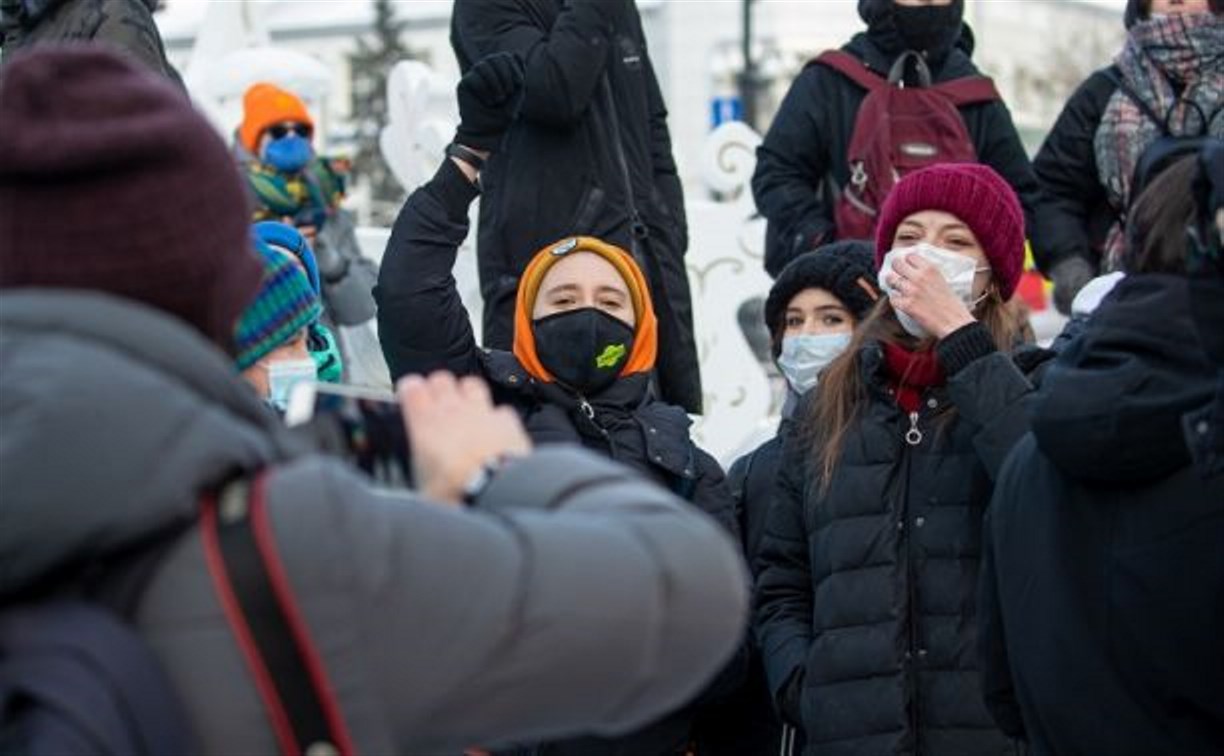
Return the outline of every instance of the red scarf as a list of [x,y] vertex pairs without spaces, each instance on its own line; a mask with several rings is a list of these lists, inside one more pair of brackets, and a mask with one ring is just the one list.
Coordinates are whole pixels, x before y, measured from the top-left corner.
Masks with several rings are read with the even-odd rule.
[[912,352],[902,347],[888,343],[884,343],[885,366],[899,406],[908,413],[916,412],[920,405],[923,392],[929,387],[944,385],[946,378],[944,372],[933,349],[920,352]]

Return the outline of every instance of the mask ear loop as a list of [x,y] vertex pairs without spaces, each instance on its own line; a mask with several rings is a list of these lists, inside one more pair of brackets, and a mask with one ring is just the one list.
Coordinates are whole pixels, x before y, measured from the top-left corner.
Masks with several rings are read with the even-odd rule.
[[[993,281],[986,286],[981,295],[968,304],[968,308],[971,313],[975,312],[981,303],[985,301],[994,291]],[[974,273],[987,272],[991,272],[992,269],[988,267],[975,268]]]

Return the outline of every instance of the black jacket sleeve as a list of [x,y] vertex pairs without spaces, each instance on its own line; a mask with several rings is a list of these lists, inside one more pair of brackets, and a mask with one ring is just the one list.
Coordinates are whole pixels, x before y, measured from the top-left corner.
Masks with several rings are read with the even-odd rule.
[[810,445],[801,442],[796,425],[791,427],[783,443],[783,454],[775,497],[770,507],[760,555],[754,568],[757,578],[754,599],[754,629],[761,651],[770,692],[777,708],[793,723],[798,724],[799,695],[805,662],[812,640],[812,586],[807,534],[803,515],[804,499],[804,481],[808,474]]
[[468,234],[468,208],[478,191],[448,157],[431,180],[410,195],[395,222],[374,289],[379,340],[393,380],[411,373],[423,374],[444,369],[460,375],[479,373],[479,353],[467,311],[460,298],[452,272],[458,249]]
[[835,106],[841,99],[822,91],[820,83],[824,77],[837,74],[824,73],[821,66],[811,65],[802,71],[792,84],[761,144],[757,150],[757,162],[752,181],[752,189],[757,207],[769,224],[768,236],[777,242],[768,246],[765,264],[768,272],[775,277],[792,258],[834,237],[833,210],[824,199],[822,186],[829,169],[829,151],[824,138],[831,128],[829,106]]
[[1034,170],[1042,190],[1039,208],[1039,221],[1034,239],[1034,255],[1039,268],[1046,273],[1057,263],[1072,256],[1080,256],[1096,267],[1097,256],[1092,247],[1091,228],[1094,215],[1107,207],[1105,188],[1101,185],[1094,149],[1094,138],[1105,110],[1116,88],[1105,69],[1093,74],[1081,85],[1067,102],[1034,160]]
[[[692,503],[717,521],[738,546],[741,541],[739,522],[736,517],[734,498],[720,464],[705,451],[693,445],[695,463],[700,473],[692,498]],[[695,700],[692,705],[698,709],[727,699],[737,692],[747,678],[751,652],[748,638],[745,637],[736,652],[719,673]]]
[[700,475],[697,481],[692,500],[694,504],[718,521],[723,528],[738,540],[740,539],[740,527],[735,511],[735,501],[725,474],[717,460],[705,451],[694,445],[694,460]]
[[[1001,731],[1014,738],[1027,739],[1007,656],[1006,641],[994,563],[992,506],[986,513],[983,523],[982,559],[980,567],[978,601],[978,652],[984,703]],[[996,496],[1010,489],[1001,485],[996,491]],[[1006,480],[1006,469],[1000,479]]]
[[977,427],[973,442],[979,458],[993,481],[1012,447],[1030,430],[1030,419],[1023,402],[1033,390],[1033,386],[1009,355],[997,350],[985,326],[977,321],[952,333],[938,343],[937,354],[948,375],[947,384],[950,398],[963,419]]
[[456,0],[453,12],[454,43],[468,60],[475,61],[497,52],[516,52],[523,56],[526,68],[520,118],[554,128],[576,127],[597,93],[608,62],[610,40],[613,30],[611,3],[606,0],[576,0],[560,10],[550,28],[544,28],[545,19],[532,17],[526,4],[517,0]]

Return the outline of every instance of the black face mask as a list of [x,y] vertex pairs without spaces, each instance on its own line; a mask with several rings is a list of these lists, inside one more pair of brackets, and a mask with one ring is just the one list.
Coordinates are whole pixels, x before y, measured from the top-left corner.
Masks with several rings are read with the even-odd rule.
[[593,395],[610,386],[619,376],[632,350],[634,338],[634,330],[618,319],[596,308],[581,308],[547,316],[532,322],[537,354],[542,365],[564,386],[585,395]]
[[963,5],[959,0],[955,0],[951,4],[938,6],[910,6],[894,5],[893,12],[896,31],[908,49],[926,53],[927,58],[933,60],[943,60],[952,49],[960,33],[963,13]]

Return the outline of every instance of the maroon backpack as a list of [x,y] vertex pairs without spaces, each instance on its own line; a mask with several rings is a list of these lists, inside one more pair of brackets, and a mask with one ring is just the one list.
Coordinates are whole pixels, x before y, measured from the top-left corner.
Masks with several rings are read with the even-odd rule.
[[[868,91],[858,111],[846,156],[850,175],[848,183],[842,189],[834,212],[838,239],[869,239],[873,236],[879,207],[897,180],[906,173],[931,164],[949,162],[977,162],[977,154],[958,107],[1001,99],[992,80],[983,76],[970,76],[932,85],[929,68],[920,54],[910,51],[902,54],[895,62],[887,78],[879,76],[856,57],[843,51],[835,50],[822,53],[812,62],[830,67]],[[920,84],[916,87],[905,85],[903,79],[907,63],[913,60]]]

